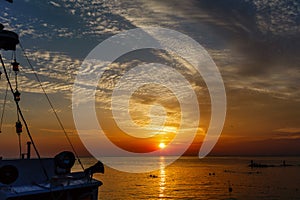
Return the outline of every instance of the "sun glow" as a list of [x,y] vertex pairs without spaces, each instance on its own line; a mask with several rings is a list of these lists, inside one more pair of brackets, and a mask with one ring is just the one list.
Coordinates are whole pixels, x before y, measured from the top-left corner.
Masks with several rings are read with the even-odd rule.
[[159,146],[160,149],[164,149],[166,147],[165,143],[160,143]]

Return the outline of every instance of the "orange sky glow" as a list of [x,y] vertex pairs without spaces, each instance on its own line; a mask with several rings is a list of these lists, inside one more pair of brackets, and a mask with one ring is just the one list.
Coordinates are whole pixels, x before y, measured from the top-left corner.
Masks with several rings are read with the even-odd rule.
[[[79,6],[66,1],[58,7],[48,3],[28,1],[16,2],[12,5],[0,3],[1,8],[0,21],[8,29],[19,33],[21,41],[71,140],[81,156],[91,156],[79,136],[76,128],[72,111],[72,98],[73,86],[78,70],[86,56],[97,44],[110,37],[123,31],[147,25],[163,27],[182,32],[201,44],[206,49],[218,68],[223,79],[226,92],[227,106],[225,123],[219,140],[209,155],[300,155],[300,101],[299,83],[300,44],[299,24],[286,14],[280,17],[273,5],[269,6],[271,16],[267,17],[260,12],[247,16],[244,11],[237,16],[221,7],[213,7],[197,1],[181,2],[173,6],[171,1],[141,1],[135,5],[122,3],[115,5],[115,1],[105,2],[105,12],[101,6],[96,9],[90,6],[88,2],[84,2]],[[130,120],[120,117],[118,124],[112,112],[112,99],[114,88],[125,73],[136,66],[146,63],[162,63],[178,71],[188,82],[196,95],[200,114],[200,121],[190,120],[191,125],[197,124],[196,137],[183,155],[197,155],[207,132],[211,117],[211,103],[210,94],[203,78],[187,60],[162,50],[144,49],[131,52],[120,57],[111,64],[98,82],[95,98],[96,115],[106,137],[115,145],[127,151],[137,153],[145,153],[159,150],[167,155],[173,155],[168,150],[168,146],[182,129],[182,134],[191,130],[186,126],[182,126],[182,113],[179,101],[170,89],[160,84],[149,84],[138,88],[132,95],[128,103],[128,112]],[[21,95],[21,107],[38,148],[42,155],[51,156],[63,150],[71,149],[54,116],[52,111],[19,47],[16,54],[21,65],[18,82]],[[0,157],[18,157],[18,140],[14,127],[17,119],[16,110],[13,103],[12,94],[8,94],[0,136]],[[2,112],[6,87],[6,83],[3,77],[0,81],[0,111]],[[11,52],[1,51],[6,65],[10,67]],[[26,151],[26,143],[29,139],[24,130],[22,134],[22,152]],[[86,130],[88,137],[93,138],[97,132],[92,129]],[[189,98],[187,91],[178,89],[182,98]],[[167,77],[167,72],[152,75],[159,77]],[[98,67],[94,65],[86,69],[92,72]],[[175,84],[177,80],[172,76],[169,81]],[[191,118],[196,114],[191,112],[186,114]],[[263,10],[257,2],[255,9]],[[185,101],[186,106],[190,107],[190,101]],[[115,99],[120,100],[124,97],[120,95]],[[106,13],[93,12],[98,9]],[[282,13],[292,13],[293,9]],[[85,122],[89,123],[90,119],[86,117]],[[90,16],[85,13],[95,13]],[[99,140],[99,150],[102,144]],[[174,11],[170,12],[171,5]],[[56,12],[47,12],[51,9]],[[131,81],[136,81],[135,76]]]

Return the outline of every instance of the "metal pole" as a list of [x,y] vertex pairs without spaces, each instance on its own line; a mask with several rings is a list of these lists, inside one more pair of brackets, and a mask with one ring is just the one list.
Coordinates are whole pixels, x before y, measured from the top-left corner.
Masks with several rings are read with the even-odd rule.
[[30,159],[31,157],[31,142],[27,142],[27,159]]

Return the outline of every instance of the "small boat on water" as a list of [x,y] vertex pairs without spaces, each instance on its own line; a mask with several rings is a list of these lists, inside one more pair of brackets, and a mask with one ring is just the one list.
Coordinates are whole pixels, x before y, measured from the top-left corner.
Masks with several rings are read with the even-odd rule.
[[249,165],[248,166],[252,168],[261,168],[276,167],[289,167],[294,165],[286,164],[286,161],[284,160],[281,165],[267,164],[256,163],[252,160],[251,160]]
[[[42,158],[39,153],[35,144],[32,136],[19,104],[20,98],[20,93],[17,86],[13,88],[12,84],[5,65],[5,61],[0,53],[1,64],[9,87],[13,95],[13,99],[16,106],[18,119],[16,123],[16,132],[20,138],[23,124],[30,139],[27,143],[27,153],[22,153],[20,148],[20,158],[16,159],[5,159],[0,156],[0,200],[76,200],[98,200],[98,189],[102,182],[93,178],[93,173],[104,173],[104,166],[100,161],[85,170],[72,144],[65,131],[64,132],[72,148],[73,152],[69,151],[64,151],[51,158]],[[11,51],[15,51],[19,41],[18,35],[12,31],[4,30],[4,26],[0,23],[0,50]],[[17,75],[19,71],[19,64],[14,56],[11,64],[12,69],[15,73],[15,80],[17,80]],[[71,172],[76,159],[82,167],[82,171],[76,172]],[[31,151],[32,146],[38,158],[32,158]],[[19,143],[19,147],[23,144]],[[59,120],[58,116],[56,115],[57,119]],[[59,122],[63,129],[61,122]]]

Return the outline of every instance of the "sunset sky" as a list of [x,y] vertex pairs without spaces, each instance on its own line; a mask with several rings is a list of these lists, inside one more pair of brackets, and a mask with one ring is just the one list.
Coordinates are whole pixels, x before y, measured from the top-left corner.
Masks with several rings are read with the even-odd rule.
[[[90,1],[56,0],[50,1],[28,0],[17,0],[12,4],[2,0],[0,4],[0,21],[7,29],[19,33],[21,43],[35,68],[40,79],[79,154],[88,155],[77,134],[72,113],[72,99],[73,85],[81,64],[90,51],[102,41],[123,31],[143,26],[163,27],[184,33],[202,45],[208,52],[218,67],[225,85],[227,100],[227,111],[225,124],[220,139],[210,155],[300,155],[300,13],[300,3],[296,0],[285,1],[275,0],[163,0],[118,0],[110,1],[98,0]],[[167,145],[175,136],[180,126],[181,113],[178,100],[169,89],[158,84],[146,85],[138,89],[132,96],[129,103],[129,112],[133,123],[146,130],[130,134],[142,134],[154,137],[141,139],[126,135],[115,123],[111,109],[111,100],[113,89],[126,71],[142,63],[159,63],[167,65],[181,73],[191,85],[198,99],[201,117],[196,136],[186,155],[197,155],[209,125],[211,114],[211,102],[207,87],[200,74],[181,58],[162,51],[150,49],[131,52],[117,59],[103,75],[99,81],[95,104],[99,123],[108,137],[113,143],[126,150],[137,153],[157,150],[162,142]],[[31,70],[18,47],[17,57],[22,66],[19,77],[19,89],[22,94],[20,102],[38,148],[42,155],[53,155],[64,149],[71,149],[57,122]],[[18,154],[18,142],[14,127],[17,117],[11,94],[6,106],[0,139],[0,156],[15,158]],[[6,83],[3,76],[0,82],[0,111],[2,112]],[[12,53],[1,51],[8,67]],[[21,137],[24,145],[28,139],[24,131]],[[155,125],[156,121],[160,122],[165,119],[162,130],[160,124]],[[152,76],[166,76],[163,71]],[[92,129],[86,132],[91,135],[95,134]],[[179,91],[184,97],[186,91]],[[154,125],[148,126],[152,119]],[[93,71],[95,66],[87,70]],[[191,124],[198,123],[191,120]]]

